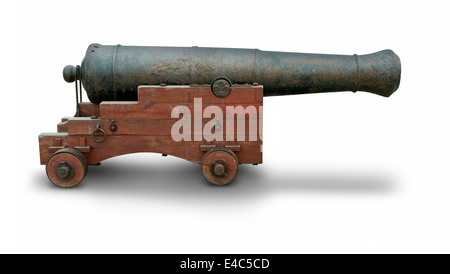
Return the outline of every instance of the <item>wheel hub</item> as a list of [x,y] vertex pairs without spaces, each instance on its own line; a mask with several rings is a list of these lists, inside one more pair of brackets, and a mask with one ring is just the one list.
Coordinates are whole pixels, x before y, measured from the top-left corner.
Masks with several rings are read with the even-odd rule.
[[223,176],[225,172],[225,166],[222,164],[219,163],[214,166],[214,174],[217,176]]
[[58,163],[55,169],[57,176],[62,179],[65,180],[72,178],[74,174],[74,169],[71,163],[64,161],[62,161]]

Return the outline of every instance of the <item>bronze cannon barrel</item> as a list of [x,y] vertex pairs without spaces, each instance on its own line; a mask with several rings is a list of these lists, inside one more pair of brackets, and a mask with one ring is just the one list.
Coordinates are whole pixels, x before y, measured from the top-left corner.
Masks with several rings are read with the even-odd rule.
[[137,101],[137,86],[142,85],[158,85],[163,83],[169,85],[209,85],[215,78],[222,77],[229,79],[232,84],[248,84],[257,83],[264,86],[264,96],[268,96],[315,93],[342,91],[364,91],[388,97],[398,88],[400,82],[401,66],[399,57],[392,50],[385,50],[365,55],[339,55],[296,53],[263,51],[255,49],[206,48],[198,47],[170,47],[110,46],[90,44],[80,67],[66,66],[63,72],[64,79],[69,82],[80,79],[91,102],[96,103],[103,101]]

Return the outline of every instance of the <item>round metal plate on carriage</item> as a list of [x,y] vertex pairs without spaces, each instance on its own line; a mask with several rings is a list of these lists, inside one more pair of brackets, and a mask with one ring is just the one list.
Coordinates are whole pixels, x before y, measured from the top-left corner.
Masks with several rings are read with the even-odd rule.
[[213,92],[215,96],[220,97],[222,98],[227,96],[230,93],[231,89],[231,83],[228,79],[224,78],[220,78],[213,80],[211,87],[212,91]]

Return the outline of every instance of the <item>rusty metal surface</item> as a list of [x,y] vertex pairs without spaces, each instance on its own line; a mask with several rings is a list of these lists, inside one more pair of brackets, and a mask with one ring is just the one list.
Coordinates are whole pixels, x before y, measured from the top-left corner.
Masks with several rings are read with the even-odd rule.
[[366,55],[338,55],[297,53],[262,51],[254,49],[205,48],[195,47],[165,47],[109,46],[91,44],[88,48],[79,75],[73,67],[65,67],[64,77],[67,81],[80,78],[91,102],[96,103],[103,101],[137,101],[137,86],[142,85],[158,85],[162,83],[169,85],[211,85],[213,80],[219,77],[229,79],[234,84],[248,84],[257,83],[264,86],[264,96],[284,95],[341,91],[365,91],[388,97],[398,88],[400,82],[401,66],[399,57],[390,49]]

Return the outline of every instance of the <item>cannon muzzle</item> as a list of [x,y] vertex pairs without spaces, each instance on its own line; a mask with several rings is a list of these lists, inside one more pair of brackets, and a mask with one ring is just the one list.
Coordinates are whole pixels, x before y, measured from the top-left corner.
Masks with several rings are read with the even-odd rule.
[[248,84],[257,83],[264,86],[264,96],[269,96],[346,91],[364,91],[387,97],[399,88],[401,69],[400,59],[393,51],[387,50],[365,55],[334,55],[261,51],[257,49],[239,49],[187,47],[162,47],[106,46],[92,43],[88,48],[80,69],[70,66],[65,67],[63,74],[65,80],[69,82],[80,79],[91,102],[96,103],[103,101],[137,101],[137,86],[142,85],[158,85],[163,83],[169,85],[208,85],[219,77],[229,79],[232,84]]

